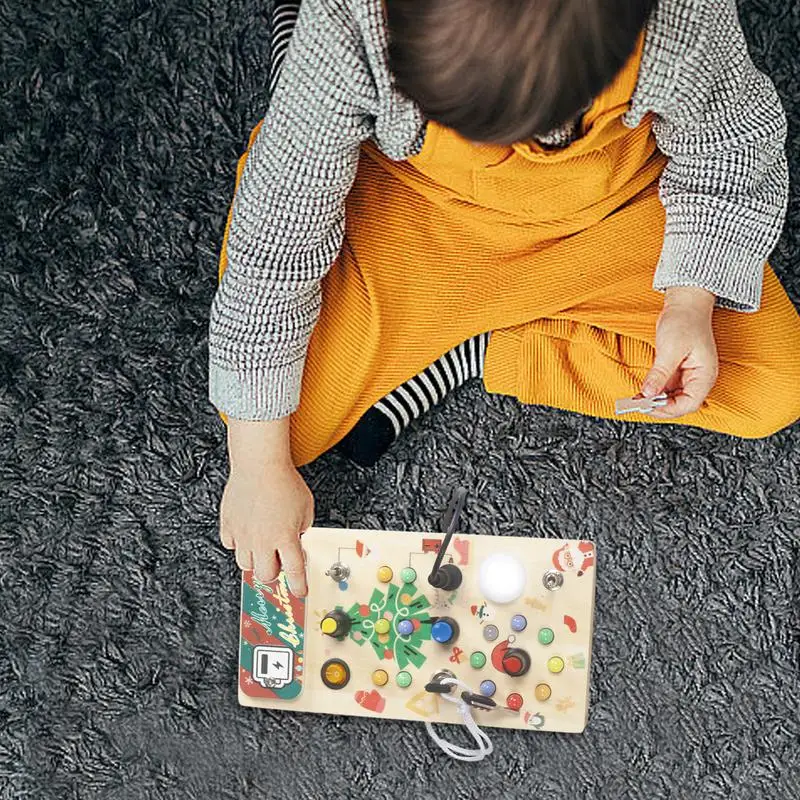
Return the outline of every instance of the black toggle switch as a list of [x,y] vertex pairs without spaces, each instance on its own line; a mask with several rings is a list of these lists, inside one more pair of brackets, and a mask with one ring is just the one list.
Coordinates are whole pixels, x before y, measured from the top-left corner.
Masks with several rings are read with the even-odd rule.
[[441,566],[433,573],[429,576],[428,581],[432,587],[446,591],[452,591],[458,588],[462,582],[462,571],[454,564],[446,564]]
[[471,693],[464,690],[461,695],[461,699],[469,706],[488,710],[497,706],[497,703],[492,699],[483,695]]

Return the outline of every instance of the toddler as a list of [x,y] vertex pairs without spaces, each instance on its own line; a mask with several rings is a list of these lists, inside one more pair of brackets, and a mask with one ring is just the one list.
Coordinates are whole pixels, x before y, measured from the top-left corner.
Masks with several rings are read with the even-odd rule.
[[637,420],[692,425],[741,437],[766,437],[800,417],[800,318],[766,261],[778,238],[787,204],[786,120],[774,87],[752,64],[732,0],[304,0],[276,8],[270,105],[240,162],[210,321],[209,397],[227,424],[231,472],[220,504],[220,536],[242,567],[269,581],[283,568],[296,595],[307,592],[299,536],[313,521],[313,497],[296,469],[333,447],[360,464],[372,464],[410,422],[470,377],[480,377],[488,391],[575,412],[610,418],[616,397],[668,393],[668,404]]

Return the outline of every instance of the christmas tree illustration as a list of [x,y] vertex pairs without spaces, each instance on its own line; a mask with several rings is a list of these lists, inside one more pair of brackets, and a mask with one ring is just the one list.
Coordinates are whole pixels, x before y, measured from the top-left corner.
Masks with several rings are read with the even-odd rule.
[[[353,623],[348,636],[359,646],[369,643],[379,660],[394,660],[400,670],[411,664],[419,669],[426,659],[421,650],[424,641],[431,639],[431,624],[424,624],[431,619],[427,611],[431,604],[424,595],[417,593],[417,587],[413,584],[396,585],[389,582],[384,590],[374,589],[368,603],[354,603],[346,612]],[[397,627],[404,619],[411,623],[413,630],[405,636],[400,632],[409,625]]]

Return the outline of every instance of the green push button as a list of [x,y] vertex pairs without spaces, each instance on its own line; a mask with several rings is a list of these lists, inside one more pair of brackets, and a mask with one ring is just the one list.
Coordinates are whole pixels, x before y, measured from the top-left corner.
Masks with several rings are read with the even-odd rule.
[[480,669],[484,667],[486,663],[486,657],[484,653],[479,651],[474,651],[470,656],[470,663],[472,667],[476,669]]
[[412,677],[408,671],[402,671],[397,674],[396,678],[396,682],[398,686],[402,688],[406,688],[411,685]]
[[538,640],[540,644],[544,645],[548,645],[552,643],[554,639],[554,633],[552,629],[546,627],[539,629],[538,636]]
[[416,571],[411,567],[406,567],[401,570],[400,575],[401,580],[405,584],[411,584],[415,582],[417,577]]

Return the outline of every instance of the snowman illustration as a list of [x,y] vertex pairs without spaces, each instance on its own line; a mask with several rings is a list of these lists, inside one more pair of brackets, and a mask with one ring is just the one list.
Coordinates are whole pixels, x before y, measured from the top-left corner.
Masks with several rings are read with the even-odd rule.
[[567,543],[553,553],[553,564],[560,572],[575,572],[578,577],[584,574],[588,568],[595,564],[595,552],[593,543],[586,541],[580,541],[576,543]]

